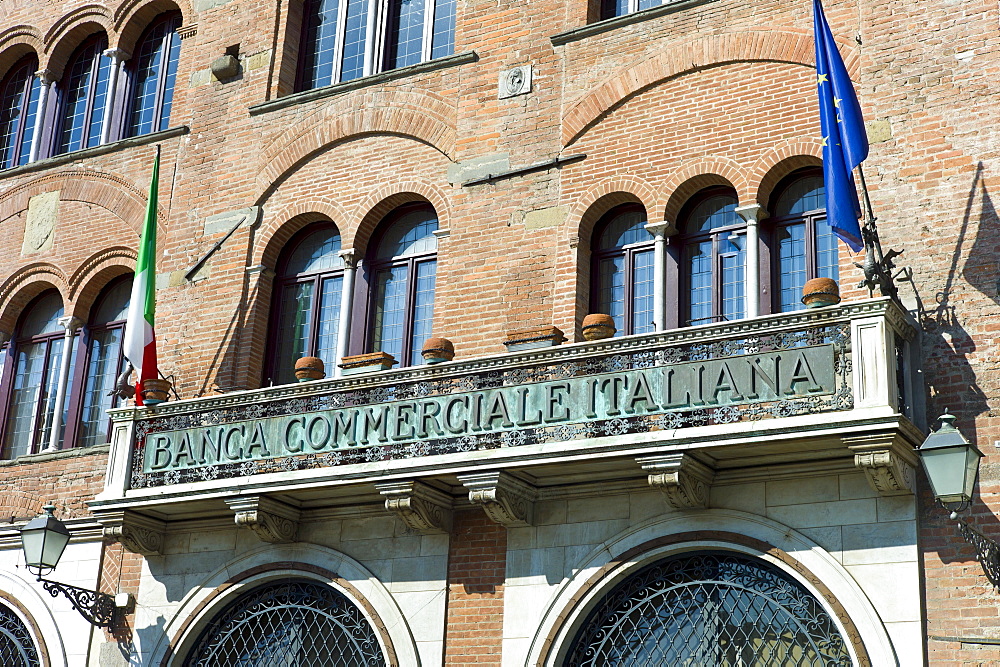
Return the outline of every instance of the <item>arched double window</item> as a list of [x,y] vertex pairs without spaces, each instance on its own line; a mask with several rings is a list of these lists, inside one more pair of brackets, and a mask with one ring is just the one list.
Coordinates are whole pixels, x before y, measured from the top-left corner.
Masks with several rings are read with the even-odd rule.
[[306,228],[287,245],[278,265],[274,296],[276,307],[272,322],[269,383],[282,384],[294,382],[294,362],[302,356],[315,356],[323,359],[329,377],[335,367],[345,261],[338,255],[341,248],[341,235],[332,223],[317,223]]
[[34,75],[38,68],[38,61],[34,54],[23,58],[14,65],[0,82],[0,170],[28,163],[30,157],[31,147],[38,118],[38,106],[41,87],[40,80]]
[[58,128],[56,135],[56,153],[60,154],[94,146],[100,143],[107,105],[111,64],[111,59],[104,57],[103,53],[107,48],[107,38],[102,32],[86,40],[74,53],[70,59],[60,86],[60,110]]
[[183,21],[180,12],[170,12],[160,16],[149,26],[139,42],[131,64],[132,92],[126,132],[127,136],[136,136],[167,129],[169,122],[181,45],[177,31]]
[[772,213],[769,225],[772,231],[772,241],[774,309],[778,312],[787,312],[804,308],[800,301],[806,280],[818,277],[839,278],[837,238],[826,223],[825,196],[822,174],[814,170],[795,173],[780,183],[769,207]]
[[593,267],[592,274],[596,279],[591,287],[592,311],[610,315],[614,320],[618,335],[642,334],[654,331],[653,315],[654,307],[654,257],[653,236],[645,229],[646,215],[642,207],[633,204],[614,208],[603,217],[595,229],[592,257]]
[[376,632],[357,604],[334,587],[302,579],[286,579],[250,590],[229,603],[202,632],[184,661],[184,667],[215,667],[221,665],[314,665],[328,667],[383,666],[387,662]]
[[329,85],[451,54],[454,46],[456,0],[305,0],[303,7],[303,28],[297,89],[306,90]]
[[742,319],[745,315],[746,224],[735,211],[737,204],[736,192],[729,188],[710,188],[703,191],[686,204],[681,214],[681,277],[683,288],[681,303],[681,325],[694,325]]
[[373,248],[369,253],[369,279],[371,288],[370,323],[370,349],[384,351],[394,356],[402,367],[419,364],[423,342],[431,336],[435,290],[437,239],[434,233],[438,227],[437,215],[429,205],[420,204],[400,208],[385,220]]

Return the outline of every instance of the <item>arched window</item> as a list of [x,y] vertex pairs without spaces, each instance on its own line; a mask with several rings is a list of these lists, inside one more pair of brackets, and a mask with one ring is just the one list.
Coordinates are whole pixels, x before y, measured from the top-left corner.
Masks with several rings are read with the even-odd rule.
[[79,401],[80,407],[78,446],[90,446],[109,442],[110,430],[110,419],[105,411],[119,406],[119,399],[109,395],[118,377],[126,368],[122,347],[122,340],[132,285],[132,275],[117,279],[108,285],[95,303],[80,352],[85,355],[82,366],[83,375],[82,382],[83,391]]
[[0,665],[7,667],[41,667],[39,655],[27,626],[11,609],[4,605],[0,605]]
[[435,211],[427,205],[406,206],[393,213],[386,221],[370,261],[370,277],[372,289],[371,349],[384,351],[394,356],[401,367],[420,364],[422,343],[431,335],[435,286],[437,240],[433,233],[437,228],[438,223]]
[[775,306],[778,312],[787,312],[804,308],[800,300],[806,280],[817,277],[826,277],[837,280],[839,276],[837,239],[826,222],[825,191],[821,173],[814,170],[793,173],[779,185],[770,207],[773,216],[769,222],[773,236],[772,247]]
[[[3,458],[10,459],[34,452],[48,444],[53,422],[53,414],[64,342],[64,328],[57,322],[63,315],[62,297],[54,290],[50,290],[35,300],[24,312],[17,328],[13,344],[9,345],[4,375],[8,395],[3,437]],[[65,422],[65,411],[60,417],[60,425]]]
[[454,46],[456,0],[305,0],[298,90],[305,90],[329,85],[451,54]]
[[243,594],[227,605],[201,634],[184,663],[184,667],[215,667],[219,665],[321,665],[330,667],[381,666],[387,662],[375,631],[358,606],[341,592],[330,586],[306,580],[288,579],[260,587]]
[[99,145],[107,104],[111,59],[102,56],[107,47],[106,35],[98,34],[85,41],[74,53],[64,74],[60,90],[61,98],[60,126],[56,136],[56,154],[63,153]]
[[776,566],[761,559],[722,550],[677,554],[649,565],[628,576],[603,597],[590,612],[560,664],[572,667],[643,665],[815,665],[848,667],[854,663],[836,623],[811,593]]
[[179,12],[170,12],[160,16],[149,26],[139,42],[132,64],[133,88],[127,130],[127,136],[137,136],[167,129],[169,122],[181,45],[177,32],[183,19]]
[[12,67],[0,83],[0,170],[28,163],[37,119],[40,90],[40,80],[34,75],[38,68],[38,61],[34,54],[23,58]]
[[302,356],[314,356],[322,358],[330,376],[335,366],[342,294],[344,261],[338,253],[341,249],[341,236],[332,223],[318,223],[307,228],[289,243],[279,263],[275,288],[275,307],[272,325],[269,379],[276,384],[294,383],[294,362]]
[[618,335],[640,334],[654,331],[653,317],[654,283],[654,245],[652,235],[645,229],[646,219],[645,211],[640,206],[626,205],[611,210],[596,227],[593,257],[592,305],[593,311],[612,315]]
[[687,204],[681,214],[682,278],[685,290],[682,309],[682,324],[694,325],[745,318],[745,281],[746,233],[745,222],[736,214],[737,200],[735,192],[729,188],[711,188],[701,192]]

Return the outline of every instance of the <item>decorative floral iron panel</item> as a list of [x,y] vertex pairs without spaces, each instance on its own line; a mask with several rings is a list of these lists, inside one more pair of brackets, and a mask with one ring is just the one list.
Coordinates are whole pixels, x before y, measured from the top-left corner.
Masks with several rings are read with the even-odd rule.
[[41,664],[37,650],[26,626],[11,610],[0,604],[0,665],[7,667],[40,667]]
[[847,667],[853,663],[844,641],[830,616],[805,588],[765,561],[729,552],[700,552],[676,555],[646,567],[627,577],[606,595],[590,613],[571,646],[564,664],[570,667],[662,666],[763,667]]
[[386,662],[374,630],[356,605],[340,592],[328,586],[304,580],[285,580],[252,590],[231,602],[203,632],[185,663],[185,667],[369,667],[384,666]]

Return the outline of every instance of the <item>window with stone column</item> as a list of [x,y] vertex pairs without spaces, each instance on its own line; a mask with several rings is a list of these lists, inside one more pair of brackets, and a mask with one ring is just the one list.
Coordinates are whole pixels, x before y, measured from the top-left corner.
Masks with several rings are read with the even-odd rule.
[[30,159],[32,142],[38,120],[38,108],[41,89],[40,80],[34,75],[38,69],[38,58],[32,54],[22,58],[10,69],[0,82],[0,169],[6,169],[27,163]]
[[107,37],[102,33],[98,33],[85,41],[74,53],[69,61],[59,86],[59,100],[54,147],[54,154],[60,154],[95,146],[101,144],[106,114],[108,110],[109,84],[112,65],[111,59],[104,57],[104,52],[107,48]]
[[136,46],[135,54],[129,63],[130,81],[130,91],[125,136],[136,136],[168,129],[182,41],[177,34],[183,19],[179,12],[168,12],[157,17],[146,30]]
[[654,237],[646,228],[646,211],[639,205],[625,205],[613,208],[599,222],[595,229],[592,246],[591,301],[592,312],[610,315],[614,320],[618,336],[654,332],[654,300],[656,296],[654,269]]

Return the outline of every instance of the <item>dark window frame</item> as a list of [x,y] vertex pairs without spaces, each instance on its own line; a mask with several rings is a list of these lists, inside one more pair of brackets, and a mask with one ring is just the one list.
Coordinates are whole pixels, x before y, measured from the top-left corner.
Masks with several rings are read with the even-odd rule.
[[[183,16],[179,10],[171,10],[160,14],[149,23],[136,43],[135,53],[127,63],[124,74],[127,78],[121,116],[118,120],[119,134],[124,138],[149,134],[167,129],[169,125],[169,115],[163,118],[163,107],[167,93],[168,65],[170,51],[175,43],[180,44],[180,37],[176,31],[183,25]],[[138,132],[133,126],[139,85],[138,76],[139,59],[143,47],[157,29],[163,25],[174,23],[160,39],[159,49],[161,54],[160,66],[156,76],[156,91],[154,99],[153,128],[147,132]],[[170,92],[172,110],[173,105],[173,95],[176,90],[176,72]],[[124,89],[119,83],[118,89]]]
[[[23,85],[21,101],[17,109],[20,120],[11,142],[0,155],[0,169],[7,169],[29,163],[29,158],[22,159],[24,141],[28,141],[28,153],[30,157],[32,139],[36,127],[42,120],[42,110],[36,106],[34,121],[29,130],[23,121],[27,116],[31,102],[32,90],[37,83],[40,97],[40,85],[35,75],[38,69],[38,59],[36,54],[31,53],[19,59],[0,80],[0,103],[8,86],[13,84],[13,78],[20,75],[26,67],[28,71],[28,76]],[[9,113],[7,109],[0,109],[0,117],[13,112],[12,107]],[[8,160],[6,154],[13,149],[13,158]]]
[[[104,51],[108,48],[108,38],[104,32],[97,32],[87,38],[76,48],[68,61],[61,80],[57,86],[57,98],[55,120],[51,140],[51,155],[59,155],[100,145],[100,129],[98,129],[97,143],[91,144],[92,137],[90,132],[95,108],[96,89],[100,79],[101,63]],[[89,49],[95,50],[91,57],[92,65],[87,86],[86,101],[82,124],[83,129],[78,146],[64,145],[64,135],[67,131],[69,86],[73,68]],[[110,88],[105,92],[115,100],[114,93]],[[107,121],[105,117],[102,121],[102,126]],[[94,49],[94,44],[102,45]]]
[[645,209],[641,204],[623,204],[613,208],[604,214],[595,226],[592,236],[591,251],[590,310],[595,313],[600,312],[601,270],[601,261],[623,256],[625,260],[624,273],[626,277],[624,284],[624,330],[617,333],[621,335],[632,335],[635,330],[634,294],[636,257],[638,253],[655,252],[655,238],[650,233],[648,241],[605,249],[599,249],[600,238],[618,217],[629,213],[638,212],[648,221]]

